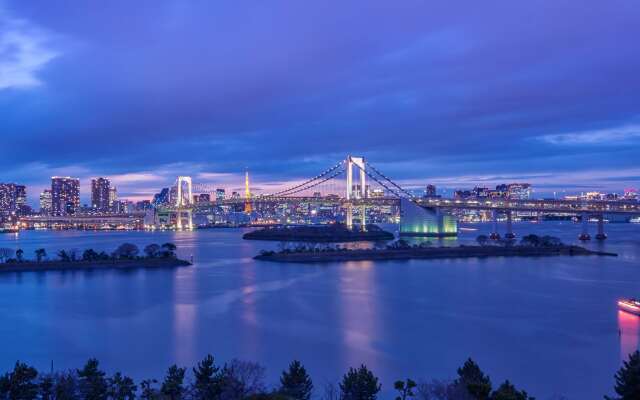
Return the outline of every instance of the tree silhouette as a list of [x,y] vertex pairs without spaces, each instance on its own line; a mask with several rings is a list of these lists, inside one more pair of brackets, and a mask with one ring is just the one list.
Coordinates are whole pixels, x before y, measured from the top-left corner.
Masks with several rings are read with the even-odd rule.
[[483,373],[475,362],[470,357],[462,367],[457,370],[459,376],[454,383],[466,387],[470,394],[477,400],[488,400],[492,389],[490,378]]
[[534,400],[524,391],[520,391],[515,388],[507,379],[497,390],[492,393],[491,400]]
[[150,258],[153,258],[157,256],[161,248],[158,244],[150,244],[146,246],[145,246],[144,250],[143,250],[146,256]]
[[193,368],[194,380],[192,387],[193,391],[193,398],[197,400],[203,400],[212,399],[218,396],[220,392],[219,378],[216,375],[220,369],[214,365],[214,358],[210,353],[200,362]]
[[18,361],[16,363],[12,372],[7,373],[0,378],[0,398],[26,400],[32,400],[36,398],[38,393],[38,385],[36,381],[38,374],[37,370],[34,368]]
[[158,380],[152,379],[148,379],[142,381],[140,385],[141,390],[140,393],[140,398],[143,400],[155,400],[158,396],[158,391],[152,385],[156,384]]
[[280,379],[281,384],[279,392],[287,398],[297,400],[309,400],[313,390],[313,384],[311,379],[303,365],[298,360],[294,360],[289,366],[288,370],[282,372]]
[[161,387],[161,391],[168,399],[173,400],[178,400],[182,399],[184,392],[184,388],[183,383],[186,369],[177,367],[178,366],[174,364],[169,368]]
[[623,366],[619,369],[615,375],[615,384],[614,389],[618,397],[614,397],[612,398],[605,396],[605,399],[612,400],[625,400],[640,399],[640,351],[636,350],[634,353],[630,354],[628,360],[624,361]]
[[22,262],[23,260],[24,251],[22,249],[18,249],[15,254],[16,254],[16,257],[19,262]]
[[175,244],[171,243],[164,243],[161,247],[163,251],[163,255],[166,257],[174,257],[175,255],[175,251],[177,248]]
[[377,399],[377,395],[381,389],[381,386],[378,382],[378,378],[374,376],[372,372],[364,365],[362,365],[357,369],[351,368],[344,376],[340,386],[341,393],[340,398],[342,400],[373,400]]
[[82,400],[102,400],[106,399],[108,386],[105,376],[105,372],[99,369],[99,363],[97,359],[93,358],[88,360],[83,369],[77,371],[79,379],[79,388]]
[[134,400],[136,397],[137,386],[136,386],[131,378],[127,376],[123,376],[120,372],[116,372],[113,377],[109,378],[108,383],[108,395],[109,399],[116,400]]
[[405,381],[398,380],[394,383],[394,387],[399,393],[395,400],[405,400],[408,398],[416,396],[413,390],[418,385],[413,380],[409,379]]
[[46,250],[43,248],[41,248],[34,251],[36,256],[37,262],[41,262],[43,258],[45,258],[47,255]]
[[479,235],[478,237],[477,235],[476,242],[481,246],[485,246],[487,243],[489,239],[486,235]]
[[129,259],[134,258],[139,254],[139,249],[135,244],[129,243],[123,243],[115,250],[114,254],[116,257]]

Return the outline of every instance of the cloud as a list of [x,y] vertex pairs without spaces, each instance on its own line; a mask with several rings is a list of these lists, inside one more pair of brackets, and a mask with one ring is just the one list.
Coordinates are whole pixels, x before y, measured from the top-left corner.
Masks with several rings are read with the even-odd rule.
[[593,130],[581,132],[560,134],[555,134],[540,136],[539,139],[549,144],[566,146],[577,145],[600,145],[615,146],[629,143],[640,137],[640,124],[630,124],[622,126],[598,130]]
[[13,18],[0,7],[0,90],[7,89],[23,89],[38,86],[42,84],[36,73],[59,54],[48,46],[49,35],[44,31],[24,20]]

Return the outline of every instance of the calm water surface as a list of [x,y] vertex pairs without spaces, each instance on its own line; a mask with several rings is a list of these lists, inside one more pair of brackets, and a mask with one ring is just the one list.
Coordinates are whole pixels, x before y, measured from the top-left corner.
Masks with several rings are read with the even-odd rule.
[[[16,273],[0,275],[0,369],[8,370],[18,358],[45,370],[53,360],[57,368],[79,367],[88,357],[98,357],[108,371],[120,369],[138,379],[161,376],[171,363],[190,366],[209,352],[222,361],[237,358],[258,361],[268,368],[268,382],[275,385],[278,375],[293,357],[304,361],[320,388],[325,381],[336,381],[348,367],[366,363],[381,379],[387,391],[398,378],[430,379],[451,377],[467,357],[472,356],[496,383],[507,378],[542,400],[561,394],[573,399],[595,399],[611,392],[614,373],[624,356],[639,347],[640,318],[616,311],[616,298],[623,296],[640,296],[640,225],[608,224],[609,239],[604,244],[590,243],[592,247],[620,253],[618,258],[576,257],[400,261],[310,265],[285,265],[255,262],[251,256],[275,244],[240,240],[242,230],[223,229],[188,232],[54,232],[32,231],[0,235],[0,247],[22,248],[30,258],[36,248],[45,247],[51,255],[61,248],[112,250],[125,240],[141,245],[174,241],[183,257],[194,257],[194,267],[170,270]],[[518,236],[531,232],[559,236],[566,242],[574,242],[580,227],[568,223],[514,224]],[[474,225],[477,231],[463,233],[456,243],[472,241],[478,234],[489,231],[488,225]]]

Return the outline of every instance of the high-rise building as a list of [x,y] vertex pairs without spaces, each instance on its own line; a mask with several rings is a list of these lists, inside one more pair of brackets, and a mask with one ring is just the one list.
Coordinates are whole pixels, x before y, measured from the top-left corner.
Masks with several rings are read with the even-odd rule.
[[210,194],[206,193],[202,193],[198,195],[194,195],[194,202],[197,203],[208,203],[211,201],[210,196]]
[[217,190],[216,188],[215,197],[217,202],[221,202],[225,200],[226,194],[225,189],[219,188]]
[[109,197],[108,195],[109,203],[109,207],[112,208],[114,207],[115,203],[118,199],[117,189],[115,186],[109,188]]
[[170,202],[170,189],[168,188],[162,188],[160,192],[154,195],[154,197],[152,203],[157,206],[159,205],[166,204]]
[[16,208],[19,210],[23,209],[27,204],[27,197],[26,186],[22,185],[17,185],[15,186],[16,190]]
[[13,183],[0,183],[0,212],[7,213],[15,213],[26,212],[30,209],[26,203],[27,197],[26,190],[26,186]]
[[425,193],[425,197],[436,197],[436,186],[432,184],[428,184],[426,187]]
[[50,189],[45,189],[40,195],[40,212],[43,214],[50,214],[52,209],[52,194]]
[[70,177],[52,177],[51,184],[51,192],[52,204],[51,211],[53,215],[62,215],[73,214],[80,208],[80,183],[79,179]]
[[16,211],[17,205],[17,195],[16,184],[12,183],[0,183],[0,212],[6,212],[4,213],[12,212]]
[[108,211],[112,202],[110,200],[110,182],[108,179],[100,177],[101,178],[92,179],[91,184],[91,207],[95,210],[99,211],[104,212]]

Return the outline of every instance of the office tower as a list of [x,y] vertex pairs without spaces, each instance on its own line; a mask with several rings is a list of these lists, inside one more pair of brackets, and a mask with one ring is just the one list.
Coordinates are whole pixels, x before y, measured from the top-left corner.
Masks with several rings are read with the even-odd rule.
[[157,206],[160,205],[164,204],[168,204],[170,201],[170,189],[168,188],[162,188],[160,192],[154,195],[154,197],[152,203]]
[[437,192],[436,187],[435,185],[430,184],[426,186],[425,195],[427,197],[435,197]]
[[217,202],[221,202],[224,201],[226,196],[225,189],[219,188],[215,190],[215,197]]
[[108,195],[109,203],[109,207],[112,208],[117,200],[118,200],[117,189],[115,186],[114,187],[110,187],[109,192],[109,197]]
[[105,212],[109,210],[111,202],[110,199],[110,182],[108,179],[100,177],[101,178],[92,179],[91,184],[91,207],[95,210],[102,212]]
[[52,197],[51,190],[49,189],[45,189],[40,195],[40,212],[43,214],[50,214],[52,209]]
[[17,185],[13,183],[0,183],[0,212],[6,212],[4,213],[13,212],[16,210],[16,199],[17,195],[16,188]]
[[80,183],[79,179],[70,177],[52,177],[51,184],[51,191],[52,205],[51,209],[52,215],[64,215],[73,214],[80,208]]

